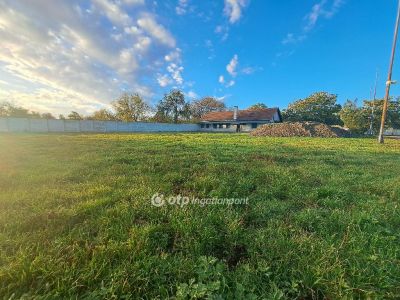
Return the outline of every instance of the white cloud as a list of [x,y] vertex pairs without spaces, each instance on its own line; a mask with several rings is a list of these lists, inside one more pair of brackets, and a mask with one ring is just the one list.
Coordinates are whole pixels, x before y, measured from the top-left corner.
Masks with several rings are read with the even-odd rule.
[[147,52],[151,45],[151,41],[152,42],[150,38],[145,36],[141,36],[143,37],[139,37],[137,42],[134,45],[134,49],[138,51],[138,53],[147,53]]
[[235,54],[229,63],[226,67],[226,69],[231,76],[234,77],[237,75],[236,69],[239,62],[238,61],[238,56],[239,55]]
[[115,3],[114,3],[108,0],[93,0],[93,3],[100,9],[101,13],[105,14],[110,21],[117,25],[122,25],[124,26],[129,25],[133,22],[132,21],[128,14],[121,9],[122,8]]
[[130,27],[125,27],[124,30],[125,33],[128,34],[134,35],[138,35],[142,34],[142,32],[138,27],[134,26],[128,26]]
[[143,5],[145,4],[145,1],[143,0],[122,0],[123,3],[130,6]]
[[294,44],[303,41],[306,37],[306,35],[304,34],[297,36],[292,33],[288,33],[286,37],[282,40],[282,44],[286,45],[287,44]]
[[319,19],[323,18],[326,19],[332,18],[338,11],[340,7],[344,4],[344,0],[335,0],[331,1],[325,0],[321,0],[321,1],[314,5],[309,13],[305,16],[306,24],[304,27],[304,31],[309,31],[313,29],[316,25]]
[[246,67],[241,70],[241,73],[246,75],[250,75],[258,71],[262,71],[264,69],[261,67]]
[[141,28],[161,43],[169,47],[175,47],[176,42],[173,36],[161,25],[156,22],[153,16],[149,14],[145,14],[142,18],[138,19],[137,23],[139,26]]
[[344,0],[320,0],[319,2],[312,6],[310,12],[305,15],[304,20],[305,23],[301,30],[301,33],[297,34],[289,33],[286,36],[282,41],[282,44],[286,45],[287,44],[295,44],[304,41],[309,33],[309,32],[313,30],[318,23],[320,19],[329,19],[339,12],[338,11],[345,2]]
[[173,61],[180,62],[181,62],[181,49],[177,48],[173,51],[172,51],[164,57],[165,61],[170,62],[175,62]]
[[225,83],[225,79],[223,75],[220,75],[218,80],[220,84],[224,84]]
[[164,59],[168,64],[166,68],[166,74],[159,74],[157,79],[158,83],[161,87],[166,87],[166,86],[174,84],[181,87],[184,82],[182,75],[184,69],[181,63],[181,49],[177,48],[165,55]]
[[248,2],[247,0],[225,0],[224,13],[229,19],[229,21],[231,24],[235,23],[240,20],[240,19],[242,15],[242,11],[246,6]]
[[226,87],[231,87],[235,85],[235,81],[233,80],[231,80],[227,83]]
[[215,28],[214,32],[221,36],[221,40],[223,41],[227,40],[227,39],[229,36],[229,27],[227,26],[219,25]]
[[118,69],[118,71],[122,74],[128,74],[133,72],[138,68],[138,64],[136,60],[134,55],[133,50],[128,48],[129,49],[122,49],[119,56],[120,65]]
[[294,34],[292,33],[288,33],[286,37],[282,40],[282,44],[287,44],[294,43],[298,40],[294,37]]
[[188,0],[178,0],[178,4],[175,9],[177,14],[179,15],[183,15],[187,13],[188,4]]
[[[1,42],[0,53],[0,75],[2,80],[11,83],[0,91],[0,101],[11,100],[30,109],[49,111],[55,114],[62,113],[75,109],[83,113],[106,106],[124,91],[133,91],[139,93],[148,100],[152,93],[142,79],[148,84],[148,75],[152,74],[155,84],[159,78],[156,69],[175,63],[167,72],[171,81],[182,82],[183,65],[175,59],[170,62],[163,58],[171,52],[170,46],[175,44],[175,39],[162,25],[156,22],[156,16],[146,14],[145,7],[138,6],[136,11],[128,13],[124,6],[143,4],[143,1],[127,0],[91,0],[87,9],[80,7],[81,0],[68,0],[50,1],[42,0],[28,1],[17,0],[6,2],[0,1],[0,38]],[[133,21],[142,19],[141,26]],[[110,21],[113,26],[104,26]],[[18,87],[12,83],[18,82]]]
[[199,95],[192,90],[190,90],[187,94],[188,97],[193,100],[194,99],[200,98],[199,97]]
[[231,95],[229,94],[225,94],[227,95],[219,96],[215,95],[212,97],[216,99],[216,100],[224,102],[227,98],[231,97]]
[[172,81],[168,75],[164,74],[165,75],[159,74],[158,75],[157,80],[158,84],[162,87],[165,87],[171,84],[172,82]]
[[182,72],[184,68],[174,63],[170,63],[172,64],[168,65],[167,70],[171,75],[177,85],[182,85],[183,83]]

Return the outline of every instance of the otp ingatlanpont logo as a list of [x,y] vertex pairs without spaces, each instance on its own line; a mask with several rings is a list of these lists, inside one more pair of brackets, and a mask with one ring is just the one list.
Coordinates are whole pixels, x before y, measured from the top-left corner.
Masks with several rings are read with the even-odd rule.
[[154,206],[159,207],[163,206],[165,202],[164,197],[164,195],[162,194],[157,193],[153,195],[151,199],[151,204]]

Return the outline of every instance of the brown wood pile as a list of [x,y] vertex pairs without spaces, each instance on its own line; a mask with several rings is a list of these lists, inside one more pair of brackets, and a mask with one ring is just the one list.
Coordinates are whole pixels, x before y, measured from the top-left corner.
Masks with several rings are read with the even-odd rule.
[[282,123],[269,124],[264,125],[251,132],[251,136],[260,136],[283,137],[324,137],[328,138],[349,137],[350,133],[346,130],[338,126],[330,126],[322,123],[314,122],[286,122]]

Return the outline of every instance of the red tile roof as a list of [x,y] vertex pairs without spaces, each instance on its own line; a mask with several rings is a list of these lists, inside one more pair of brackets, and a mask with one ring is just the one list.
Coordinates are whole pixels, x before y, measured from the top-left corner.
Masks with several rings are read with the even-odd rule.
[[[278,108],[267,108],[269,109],[249,110],[239,110],[236,122],[237,121],[261,121],[268,120],[268,121],[272,120],[277,111],[280,117],[280,112]],[[235,121],[233,118],[233,111],[225,111],[221,112],[211,112],[207,114],[202,117],[201,121]]]

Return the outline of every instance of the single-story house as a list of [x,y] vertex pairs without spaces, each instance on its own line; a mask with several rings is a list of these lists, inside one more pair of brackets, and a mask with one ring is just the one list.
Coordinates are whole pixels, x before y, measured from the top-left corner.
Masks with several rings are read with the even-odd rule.
[[200,122],[201,130],[206,131],[235,132],[246,132],[251,131],[264,124],[277,123],[282,122],[282,117],[279,108],[272,108],[253,110],[239,110],[237,106],[235,106],[233,111],[211,112],[203,116]]

